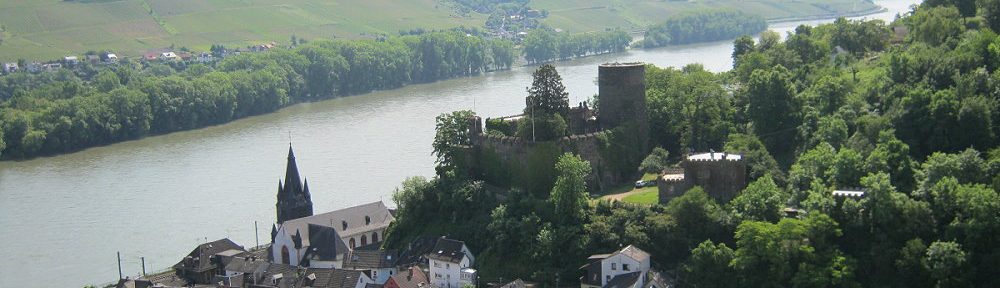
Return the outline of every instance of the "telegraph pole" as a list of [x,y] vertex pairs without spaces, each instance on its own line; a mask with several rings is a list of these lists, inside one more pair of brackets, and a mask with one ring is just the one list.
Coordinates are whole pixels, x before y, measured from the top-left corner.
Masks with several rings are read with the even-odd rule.
[[119,279],[123,279],[122,269],[121,266],[121,262],[120,251],[117,251],[118,266],[119,278]]
[[146,272],[145,265],[144,257],[141,257],[142,269],[142,274],[144,278],[146,276]]
[[255,232],[255,236],[256,246],[255,248],[260,246],[259,244],[259,240],[258,225],[256,219],[254,222]]

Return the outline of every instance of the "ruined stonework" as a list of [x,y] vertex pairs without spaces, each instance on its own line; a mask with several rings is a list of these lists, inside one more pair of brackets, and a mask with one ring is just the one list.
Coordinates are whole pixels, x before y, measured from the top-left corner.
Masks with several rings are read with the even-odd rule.
[[681,165],[683,170],[682,174],[678,171],[668,172],[661,176],[658,182],[659,194],[659,202],[664,205],[670,200],[681,195],[695,186],[701,186],[705,192],[721,203],[726,203],[736,197],[738,193],[746,187],[746,163],[741,154],[736,154],[712,152],[692,155],[685,157]]
[[307,180],[303,183],[300,178],[299,173],[292,148],[289,146],[286,168],[286,173],[284,183],[279,180],[278,187],[276,210],[277,223],[282,223],[288,220],[311,216],[313,215],[313,206]]
[[[591,192],[606,189],[629,181],[643,155],[648,153],[648,132],[646,120],[644,65],[640,63],[618,64],[603,64],[599,68],[599,106],[596,112],[583,102],[570,109],[566,121],[572,134],[552,141],[534,142],[513,136],[501,136],[497,134],[512,134],[509,127],[516,127],[518,121],[528,121],[520,115],[497,118],[505,123],[500,133],[490,134],[483,130],[482,120],[477,116],[470,120],[470,133],[472,137],[472,145],[467,153],[472,156],[465,160],[474,176],[496,185],[528,187],[538,183],[505,183],[510,182],[530,182],[536,180],[535,174],[551,172],[537,170],[541,167],[552,169],[547,161],[565,152],[571,152],[590,162],[593,172],[586,178]],[[625,135],[635,147],[625,147],[629,155],[619,155],[622,149],[608,149],[609,139],[616,134]],[[543,162],[547,165],[536,165],[532,162]],[[618,162],[611,162],[604,158],[612,158]],[[636,165],[624,165],[631,161]],[[517,176],[509,173],[523,173]],[[631,166],[625,170],[622,166]]]

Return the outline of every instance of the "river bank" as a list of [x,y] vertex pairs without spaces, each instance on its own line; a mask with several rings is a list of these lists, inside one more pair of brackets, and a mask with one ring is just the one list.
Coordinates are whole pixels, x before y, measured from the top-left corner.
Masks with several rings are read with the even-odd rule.
[[[0,161],[0,242],[6,243],[0,250],[9,260],[0,263],[0,270],[12,272],[0,279],[0,287],[78,287],[88,283],[101,283],[118,276],[116,252],[121,251],[123,273],[134,276],[141,273],[141,257],[145,257],[147,272],[167,269],[205,239],[231,238],[238,243],[255,244],[254,220],[259,223],[260,235],[266,235],[274,217],[276,182],[284,173],[290,131],[301,175],[309,179],[315,211],[327,211],[382,200],[391,205],[391,195],[403,179],[410,176],[434,176],[431,142],[434,135],[434,117],[441,113],[469,108],[484,118],[515,114],[522,109],[526,86],[530,86],[532,67],[516,67],[509,70],[458,78],[347,97],[296,104],[268,114],[240,119],[226,124],[156,136],[83,150],[75,153],[16,162]],[[719,72],[731,69],[732,41],[649,49],[638,49],[553,63],[557,66],[572,103],[583,101],[595,93],[598,63],[641,61],[663,67],[700,62],[710,71]],[[879,1],[891,10],[871,17],[892,19],[896,6],[905,7],[918,1]],[[804,23],[791,23],[771,25],[781,35]]]

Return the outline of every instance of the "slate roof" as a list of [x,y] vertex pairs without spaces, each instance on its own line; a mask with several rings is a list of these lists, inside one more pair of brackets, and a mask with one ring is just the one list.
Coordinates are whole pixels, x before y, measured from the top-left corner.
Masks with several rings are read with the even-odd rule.
[[232,259],[229,263],[225,265],[224,271],[233,272],[245,273],[249,274],[266,269],[269,263],[260,259],[252,259],[237,257]]
[[458,264],[465,255],[462,249],[464,242],[456,240],[448,239],[443,237],[438,239],[433,249],[426,256],[427,258],[441,261],[445,261]]
[[623,254],[627,256],[640,262],[646,261],[650,256],[650,254],[632,245],[629,245],[616,252],[616,254],[619,253]]
[[632,273],[621,274],[614,277],[603,287],[605,288],[625,288],[632,287],[640,277],[641,272],[637,271]]
[[426,273],[418,266],[412,266],[407,269],[408,270],[403,272],[397,273],[391,277],[389,281],[393,281],[400,288],[421,288],[427,286],[429,283],[429,279]]
[[303,255],[303,259],[308,260],[331,261],[336,260],[338,256],[350,250],[348,248],[337,232],[335,228],[312,224],[308,224],[309,246],[307,250]]
[[409,243],[407,247],[399,256],[399,260],[397,261],[397,265],[404,266],[410,266],[420,264],[427,265],[427,261],[425,257],[426,254],[430,253],[439,238],[425,235],[418,237]]
[[396,260],[399,260],[395,250],[353,250],[343,254],[343,261],[342,268],[356,270],[360,269],[374,269],[395,267]]
[[366,276],[359,271],[346,270],[340,269],[318,268],[310,268],[305,270],[299,282],[299,287],[334,288],[354,288],[360,279]]
[[[395,218],[390,214],[388,209],[382,201],[378,201],[370,203],[311,216],[288,220],[280,224],[279,229],[283,227],[288,234],[294,235],[296,230],[303,233],[307,233],[308,225],[311,224],[335,228],[340,236],[348,236],[364,232],[386,228]],[[311,246],[309,242],[311,237],[307,234],[302,237],[302,247]],[[345,229],[344,224],[347,224]]]
[[228,255],[237,255],[228,250],[236,250],[246,252],[244,249],[227,238],[199,245],[182,260],[172,267],[176,270],[184,270],[196,272],[202,272],[207,271],[216,267],[212,260],[213,255],[224,252]]

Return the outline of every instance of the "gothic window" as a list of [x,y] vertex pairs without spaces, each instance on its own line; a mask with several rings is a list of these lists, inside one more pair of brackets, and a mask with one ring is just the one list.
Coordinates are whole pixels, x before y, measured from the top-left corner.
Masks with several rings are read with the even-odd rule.
[[369,225],[371,221],[371,218],[369,216],[365,216],[365,221],[366,225]]
[[349,241],[349,243],[351,247],[351,249],[354,249],[356,247],[356,243],[354,238],[352,237]]
[[372,237],[372,243],[377,243],[379,242],[379,238],[378,232],[373,232]]
[[342,230],[346,230],[348,226],[347,222],[346,221],[342,221]]
[[369,243],[367,243],[367,239],[366,235],[362,235],[361,238],[361,246],[365,246]]
[[282,246],[281,253],[281,260],[283,264],[287,264],[290,265],[290,255],[287,246]]

